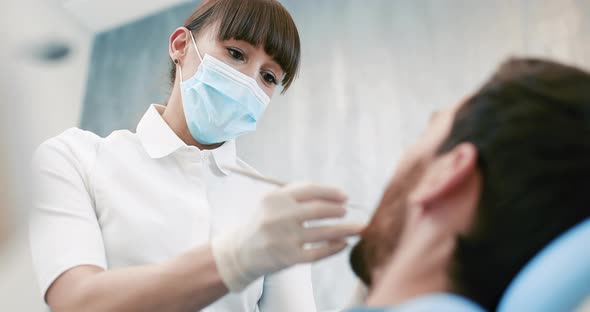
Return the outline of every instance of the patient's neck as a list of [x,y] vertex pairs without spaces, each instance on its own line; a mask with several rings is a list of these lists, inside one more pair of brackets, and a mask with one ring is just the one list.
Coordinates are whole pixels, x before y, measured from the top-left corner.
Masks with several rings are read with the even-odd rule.
[[423,224],[418,232],[413,231],[411,235],[407,235],[400,244],[393,257],[374,274],[374,281],[367,302],[367,306],[394,306],[413,298],[430,293],[450,291],[450,286],[448,273],[455,245],[455,238],[444,229],[439,229],[433,224]]

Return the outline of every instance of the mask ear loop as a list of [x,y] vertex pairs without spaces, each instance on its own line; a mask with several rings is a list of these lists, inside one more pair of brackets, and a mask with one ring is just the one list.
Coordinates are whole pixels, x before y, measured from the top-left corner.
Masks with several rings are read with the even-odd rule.
[[[189,30],[189,31],[193,44],[194,47],[201,62],[203,61],[199,50],[196,44],[196,40],[194,38],[192,31]],[[182,68],[179,64],[179,63],[178,59],[175,59],[174,62],[177,66],[179,71],[180,77],[180,82],[182,83],[183,81]]]
[[197,46],[196,41],[194,38],[192,31],[189,31],[190,33],[191,38],[196,51],[201,62],[204,60],[202,58],[200,52]]

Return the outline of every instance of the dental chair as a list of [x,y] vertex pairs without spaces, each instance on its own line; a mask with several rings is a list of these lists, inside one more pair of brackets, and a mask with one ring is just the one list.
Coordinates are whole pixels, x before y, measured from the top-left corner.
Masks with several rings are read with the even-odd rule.
[[[506,290],[498,306],[498,312],[510,312],[533,311],[537,312],[574,311],[582,306],[586,300],[590,299],[590,218],[570,229],[561,235],[540,251],[517,275]],[[410,300],[396,307],[388,308],[354,308],[347,312],[424,312],[428,311],[451,312],[484,312],[482,308],[468,299],[452,294],[430,294]]]

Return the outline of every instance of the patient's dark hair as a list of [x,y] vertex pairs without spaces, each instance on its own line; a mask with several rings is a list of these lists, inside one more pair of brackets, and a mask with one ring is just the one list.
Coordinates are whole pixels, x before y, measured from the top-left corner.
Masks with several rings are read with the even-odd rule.
[[590,216],[590,75],[578,69],[548,61],[535,59],[512,59],[502,65],[496,73],[457,113],[450,135],[442,144],[439,153],[443,154],[462,142],[472,142],[478,149],[478,165],[484,182],[474,226],[469,235],[459,238],[450,275],[454,290],[490,310],[495,310],[501,296],[510,282],[524,265],[544,246],[561,233]]

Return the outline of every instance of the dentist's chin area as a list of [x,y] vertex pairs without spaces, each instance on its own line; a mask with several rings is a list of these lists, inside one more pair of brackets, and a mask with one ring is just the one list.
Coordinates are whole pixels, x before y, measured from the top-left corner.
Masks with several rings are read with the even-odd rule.
[[114,0],[63,1],[22,0],[1,5],[6,27],[0,61],[1,130],[0,187],[0,311],[101,312],[152,311],[191,312],[375,312],[590,311],[590,46],[584,43],[590,35],[590,2],[546,0],[533,3],[495,0],[483,4],[460,0],[446,6],[431,2],[266,0],[128,0],[124,5]]

